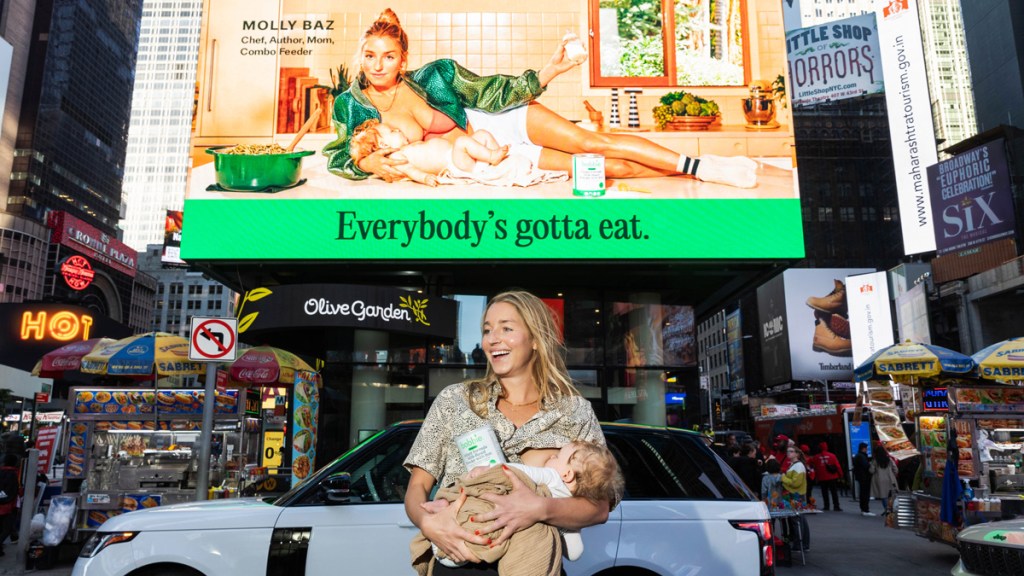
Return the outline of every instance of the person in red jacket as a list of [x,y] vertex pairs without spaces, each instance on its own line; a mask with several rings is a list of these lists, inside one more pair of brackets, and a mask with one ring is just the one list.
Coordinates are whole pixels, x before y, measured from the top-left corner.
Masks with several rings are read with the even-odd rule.
[[787,450],[790,445],[790,440],[785,434],[778,434],[775,438],[771,448],[771,456],[779,462],[783,469],[783,474],[788,466]]
[[827,442],[821,442],[819,446],[821,451],[810,460],[815,471],[815,481],[821,486],[823,506],[823,511],[830,511],[829,493],[836,511],[842,511],[839,503],[838,490],[838,484],[843,475],[838,459],[834,453],[830,452]]

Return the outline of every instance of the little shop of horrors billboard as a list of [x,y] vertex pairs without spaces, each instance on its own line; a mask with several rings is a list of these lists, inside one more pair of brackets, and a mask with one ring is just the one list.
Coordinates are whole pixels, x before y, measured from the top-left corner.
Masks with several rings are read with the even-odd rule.
[[[551,6],[534,1],[514,5],[490,0],[475,4],[472,12],[456,12],[441,0],[338,3],[314,12],[305,2],[289,0],[215,0],[205,4],[198,69],[198,102],[193,136],[194,160],[181,240],[181,256],[185,261],[308,260],[411,260],[800,258],[803,254],[801,215],[792,150],[792,129],[788,122],[773,130],[749,130],[734,88],[651,85],[640,79],[639,130],[629,134],[690,154],[744,155],[756,159],[756,184],[749,188],[704,182],[685,176],[605,179],[595,198],[573,194],[587,188],[566,175],[539,173],[539,165],[517,163],[498,172],[510,178],[430,186],[407,180],[389,183],[375,177],[353,181],[328,171],[324,148],[341,135],[348,138],[356,127],[335,122],[335,104],[347,97],[339,84],[339,65],[356,79],[354,55],[365,30],[384,8],[393,8],[409,36],[408,67],[410,74],[436,60],[451,59],[478,75],[515,75],[544,67],[568,30],[580,36],[591,55],[614,44],[615,25],[602,40],[590,39],[591,18],[628,18],[625,8],[592,16],[585,3]],[[293,183],[262,186],[264,173],[251,174],[247,191],[224,179],[231,169],[214,165],[217,146],[287,144],[304,128],[308,130],[296,149],[311,153],[280,169],[299,171]],[[747,38],[745,79],[774,79],[785,67],[784,38],[779,28],[761,24],[782,14],[777,2],[734,2],[741,11],[736,38]],[[613,108],[611,89],[594,87],[588,62],[554,79],[536,101],[569,121],[587,120],[586,100],[602,112],[607,135]],[[709,131],[666,134],[654,129],[653,108],[662,94],[683,89],[720,103],[721,116]],[[402,122],[395,113],[417,95],[403,92],[398,104],[377,101],[386,121]],[[617,106],[623,127],[627,124],[630,97],[619,89]],[[755,53],[767,42],[776,42],[774,50]],[[665,1],[665,9],[674,10],[677,3]]]

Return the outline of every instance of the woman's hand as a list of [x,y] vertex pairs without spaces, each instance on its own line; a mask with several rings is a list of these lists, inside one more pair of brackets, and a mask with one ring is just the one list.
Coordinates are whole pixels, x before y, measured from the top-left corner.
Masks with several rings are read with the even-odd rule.
[[477,563],[481,560],[467,548],[467,542],[483,545],[490,543],[488,538],[476,535],[461,527],[457,520],[457,516],[468,495],[463,492],[459,499],[439,512],[426,514],[421,517],[419,526],[425,537],[442,551],[445,556],[458,563],[465,562],[472,562]]
[[517,532],[545,519],[547,499],[528,489],[518,477],[507,467],[503,465],[503,471],[510,480],[512,489],[508,495],[483,494],[479,497],[490,502],[494,505],[493,510],[476,516],[474,520],[480,523],[494,521],[489,528],[491,532],[501,529],[502,531],[498,539],[494,541],[494,545],[500,545]]
[[406,159],[393,158],[389,155],[395,150],[378,150],[364,158],[357,164],[360,170],[374,174],[389,183],[403,179],[405,175],[394,167],[400,165],[408,163]]
[[576,64],[567,58],[565,47],[566,42],[564,39],[559,45],[549,61],[538,73],[538,77],[541,87],[545,86],[556,77],[576,66]]

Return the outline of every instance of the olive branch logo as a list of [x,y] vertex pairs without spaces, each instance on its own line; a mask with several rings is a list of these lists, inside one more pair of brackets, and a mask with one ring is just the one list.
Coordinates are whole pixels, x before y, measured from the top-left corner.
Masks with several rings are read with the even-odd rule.
[[238,309],[236,316],[239,320],[238,327],[238,333],[243,333],[249,329],[258,316],[259,312],[254,312],[244,316],[242,314],[244,307],[247,302],[254,302],[272,294],[272,291],[266,288],[257,288],[246,292],[241,304]]
[[413,313],[415,321],[425,326],[430,326],[425,313],[429,299],[426,298],[417,300],[410,296],[400,296],[399,298],[400,302],[399,307],[408,309]]

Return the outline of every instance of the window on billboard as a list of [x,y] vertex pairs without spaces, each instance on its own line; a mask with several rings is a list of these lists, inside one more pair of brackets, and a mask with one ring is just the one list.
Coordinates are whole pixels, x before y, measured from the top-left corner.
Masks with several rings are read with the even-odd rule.
[[630,86],[744,86],[749,81],[749,56],[746,38],[746,0],[594,0],[590,0],[591,41],[591,85],[597,87]]

